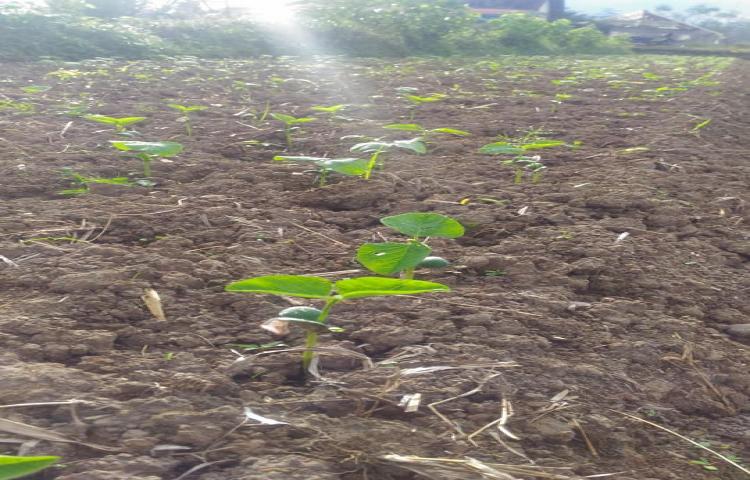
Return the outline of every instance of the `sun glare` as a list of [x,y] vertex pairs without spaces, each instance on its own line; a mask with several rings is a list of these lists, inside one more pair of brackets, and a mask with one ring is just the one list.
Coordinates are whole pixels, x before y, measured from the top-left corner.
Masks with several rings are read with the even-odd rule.
[[243,4],[247,9],[249,14],[254,18],[262,22],[280,24],[289,24],[293,22],[294,14],[293,0],[246,0]]

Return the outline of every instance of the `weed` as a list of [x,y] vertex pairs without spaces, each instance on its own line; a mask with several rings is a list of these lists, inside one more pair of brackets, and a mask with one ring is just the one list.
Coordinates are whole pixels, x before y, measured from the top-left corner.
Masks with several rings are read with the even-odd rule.
[[288,149],[292,147],[292,132],[296,129],[298,125],[311,122],[317,119],[313,117],[302,117],[298,118],[290,115],[275,113],[270,113],[270,116],[274,119],[283,123],[284,125],[284,133]]
[[242,280],[226,285],[225,290],[232,292],[237,292],[267,294],[290,297],[317,299],[324,301],[323,309],[308,307],[293,307],[282,310],[277,317],[270,320],[263,325],[265,329],[285,334],[290,323],[304,328],[307,333],[305,347],[302,360],[303,366],[306,372],[314,357],[314,350],[318,343],[318,335],[322,332],[341,330],[329,325],[327,321],[332,308],[338,303],[352,299],[379,296],[412,295],[423,293],[448,292],[451,288],[438,283],[414,280],[407,280],[377,277],[363,277],[340,280],[334,283],[327,279],[319,277],[292,275],[269,275]]
[[41,456],[37,457],[13,456],[0,455],[0,480],[9,480],[19,478],[42,470],[56,463],[61,458],[56,456]]
[[315,106],[311,107],[311,110],[326,113],[335,114],[348,106],[344,104],[337,104],[339,105],[327,106]]
[[174,156],[182,152],[183,147],[180,143],[166,141],[162,142],[119,141],[110,141],[113,147],[121,151],[136,153],[135,156],[141,159],[143,163],[143,173],[145,178],[151,177],[151,163],[154,158],[165,158]]
[[43,93],[51,89],[51,86],[43,85],[30,85],[28,86],[22,87],[21,89],[24,93],[31,94]]
[[411,212],[382,218],[381,223],[392,228],[400,233],[411,237],[406,243],[393,242],[375,243],[366,243],[359,247],[357,254],[357,260],[367,268],[377,274],[384,275],[402,274],[405,279],[412,279],[416,268],[442,268],[449,265],[448,261],[440,257],[430,257],[431,249],[426,243],[430,237],[451,238],[458,238],[464,234],[464,227],[457,221],[450,217],[435,213]]
[[183,114],[184,115],[177,120],[184,123],[187,136],[190,137],[192,136],[192,130],[191,119],[189,114],[192,112],[201,111],[206,109],[209,107],[196,105],[186,106],[172,103],[167,105]]
[[314,164],[318,170],[318,175],[317,180],[319,186],[325,186],[327,181],[328,175],[332,172],[334,172],[349,176],[357,176],[364,177],[368,170],[369,161],[364,159],[354,158],[331,159],[322,157],[296,156],[275,156],[274,161],[287,161],[309,163]]
[[9,100],[0,100],[0,111],[7,110],[13,110],[20,113],[33,113],[35,109],[33,104],[25,102],[16,102]]
[[127,126],[146,120],[146,117],[125,117],[119,118],[95,114],[90,115],[86,115],[82,118],[89,120],[108,125],[111,125],[115,127],[115,131],[119,133],[124,132]]

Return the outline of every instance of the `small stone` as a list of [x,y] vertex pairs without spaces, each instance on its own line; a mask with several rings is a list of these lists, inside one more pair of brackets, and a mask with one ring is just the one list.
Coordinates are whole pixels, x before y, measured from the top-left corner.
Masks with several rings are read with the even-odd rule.
[[532,429],[546,441],[548,442],[561,444],[568,443],[574,439],[575,433],[568,424],[549,417],[545,417],[531,424]]
[[726,331],[731,336],[744,339],[750,339],[750,322],[745,324],[737,324],[729,326]]

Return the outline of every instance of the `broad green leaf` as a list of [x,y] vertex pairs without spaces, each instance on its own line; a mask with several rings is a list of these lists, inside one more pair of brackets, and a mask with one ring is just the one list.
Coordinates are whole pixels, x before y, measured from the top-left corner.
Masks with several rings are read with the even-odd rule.
[[195,111],[201,111],[206,109],[209,107],[203,106],[186,106],[178,104],[168,104],[168,106],[181,112],[186,113],[187,113]]
[[368,170],[369,160],[365,159],[351,158],[344,158],[342,159],[326,159],[321,165],[324,169],[351,176],[361,176],[367,173]]
[[424,132],[425,128],[418,124],[389,124],[382,127],[388,129],[394,130],[409,131]]
[[133,124],[141,121],[146,120],[146,117],[125,117],[119,118],[106,116],[104,115],[93,114],[84,116],[85,119],[94,121],[105,124],[114,125],[125,126]]
[[451,264],[447,260],[441,257],[435,256],[428,256],[421,262],[417,266],[417,268],[427,268],[431,269],[444,268],[449,266]]
[[262,293],[283,296],[287,296],[307,298],[325,298],[331,295],[332,287],[332,283],[324,278],[294,275],[270,275],[251,278],[234,282],[226,286],[224,290],[233,292]]
[[525,151],[536,150],[555,147],[565,145],[565,141],[555,140],[548,140],[544,141],[539,141],[522,145],[521,148]]
[[312,117],[303,117],[301,118],[297,118],[293,120],[290,124],[295,124],[308,123],[316,120],[316,118]]
[[291,307],[282,310],[278,315],[279,318],[294,318],[307,320],[314,321],[318,320],[322,312],[321,310],[313,307],[299,306]]
[[405,98],[412,102],[416,104],[437,102],[445,98],[447,96],[444,94],[433,94],[429,96],[405,95]]
[[454,238],[461,237],[464,233],[464,228],[459,222],[452,218],[438,213],[414,212],[411,212],[398,215],[385,217],[381,219],[381,223],[394,229],[403,234],[417,238],[432,237]]
[[449,128],[438,128],[430,130],[430,132],[441,133],[450,134],[458,136],[469,136],[472,134],[470,133],[465,131]]
[[398,243],[386,242],[388,243],[368,243],[361,246],[357,252],[357,259],[360,263],[373,272],[382,275],[391,275],[415,267],[427,257],[431,251],[430,247],[418,242]]
[[0,480],[9,480],[19,478],[39,471],[50,466],[58,461],[60,457],[53,456],[31,457],[4,456],[0,455]]
[[52,88],[51,86],[43,85],[30,85],[21,88],[22,91],[29,94],[33,94],[45,92],[51,89]]
[[395,147],[409,150],[419,154],[423,154],[427,152],[427,147],[423,142],[421,138],[418,137],[410,140],[399,140],[392,143]]
[[297,118],[290,115],[283,114],[277,113],[270,113],[270,116],[274,119],[282,122],[288,124],[292,123],[292,122]]
[[397,279],[378,277],[358,277],[360,278],[347,279],[339,281],[335,283],[335,289],[344,299],[377,296],[410,295],[422,293],[441,292],[446,292],[451,291],[449,287],[445,285],[428,281]]
[[162,157],[170,157],[178,154],[183,150],[183,146],[180,143],[167,141],[161,142],[122,141],[109,141],[116,149],[123,151],[129,151]]
[[524,153],[524,150],[507,142],[494,142],[496,143],[487,144],[480,148],[479,152],[485,154],[497,155],[498,154],[519,154]]
[[329,113],[335,113],[342,109],[346,107],[346,105],[344,104],[337,104],[339,105],[327,106],[315,106],[311,107],[311,110],[324,112]]
[[373,141],[371,142],[365,142],[356,144],[350,148],[350,151],[354,152],[369,153],[373,153],[377,151],[385,151],[393,146],[391,142],[385,142]]

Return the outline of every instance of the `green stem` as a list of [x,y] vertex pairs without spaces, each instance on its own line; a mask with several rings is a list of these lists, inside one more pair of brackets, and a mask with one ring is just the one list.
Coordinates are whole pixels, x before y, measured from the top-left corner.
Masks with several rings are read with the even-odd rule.
[[142,159],[143,165],[143,169],[144,177],[147,178],[151,177],[151,160],[152,160],[147,154],[143,154],[140,158]]
[[321,170],[319,174],[319,186],[322,187],[326,185],[327,181],[328,170]]
[[374,152],[369,161],[367,167],[364,177],[367,180],[369,180],[371,176],[372,172],[375,167],[377,163],[378,158],[382,150],[381,151],[380,149],[375,152]]
[[404,270],[402,275],[404,279],[411,280],[413,281],[415,268],[409,268]]
[[531,179],[534,184],[538,183],[541,178],[541,171],[535,171],[537,172],[533,172],[532,177]]
[[514,184],[521,184],[523,180],[524,171],[521,167],[515,170]]
[[288,149],[291,149],[292,145],[291,126],[287,125],[284,132]]
[[[318,333],[312,330],[308,330],[306,339],[305,350],[302,358],[303,368],[306,373],[315,355],[314,349],[317,345],[318,341]],[[320,324],[325,324],[331,309],[334,305],[340,301],[340,299],[334,298],[329,298],[322,310],[317,320]]]
[[188,116],[186,114],[186,118],[185,125],[187,136],[190,137],[192,136],[192,130],[190,120]]

